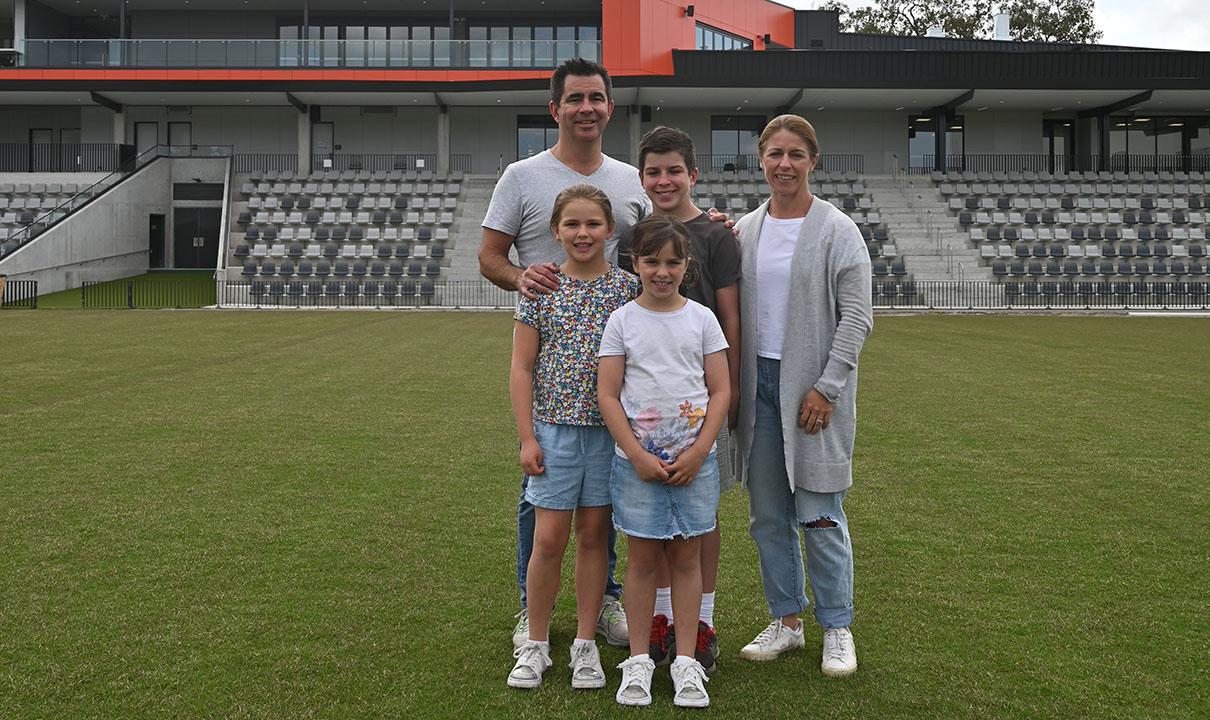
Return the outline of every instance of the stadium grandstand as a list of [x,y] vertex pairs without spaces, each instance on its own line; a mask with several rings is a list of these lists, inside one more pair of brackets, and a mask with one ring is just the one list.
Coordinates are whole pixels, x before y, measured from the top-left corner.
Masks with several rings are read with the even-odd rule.
[[878,305],[914,307],[1207,307],[1207,238],[1210,222],[1210,55],[1114,46],[841,33],[836,12],[797,10],[766,0],[510,0],[366,0],[359,5],[328,0],[128,0],[0,0],[0,272],[13,284],[33,281],[41,295],[161,269],[213,270],[219,305],[395,306],[508,304],[507,294],[480,281],[476,256],[486,204],[503,166],[554,145],[558,131],[546,107],[550,70],[567,57],[600,60],[613,74],[615,109],[603,150],[621,161],[635,159],[640,135],[655,125],[677,126],[695,137],[701,173],[694,197],[737,217],[756,208],[767,194],[754,146],[761,127],[777,113],[799,113],[815,124],[823,152],[811,188],[855,219],[868,243]]

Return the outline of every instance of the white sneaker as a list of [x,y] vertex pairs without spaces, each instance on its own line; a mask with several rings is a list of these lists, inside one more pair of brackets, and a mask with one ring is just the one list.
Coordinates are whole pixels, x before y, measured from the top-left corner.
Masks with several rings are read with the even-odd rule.
[[595,643],[590,643],[577,647],[573,645],[571,649],[571,661],[569,665],[572,670],[571,686],[576,689],[596,689],[606,687],[606,678],[600,660],[599,652]]
[[525,645],[529,638],[529,620],[527,608],[523,608],[513,617],[518,619],[513,631],[512,640],[514,649],[518,649]]
[[670,670],[674,688],[674,705],[680,707],[703,708],[709,706],[710,701],[705,689],[705,684],[708,680],[704,668],[696,659],[685,657],[677,657],[672,664]]
[[618,704],[633,706],[645,706],[651,704],[651,684],[655,666],[649,657],[631,657],[616,666],[622,671],[622,677],[620,685],[615,697]]
[[538,688],[542,681],[542,675],[551,664],[548,647],[541,643],[534,641],[527,641],[523,646],[515,650],[513,656],[518,660],[509,674],[507,683],[510,687],[526,689]]
[[823,636],[823,646],[821,668],[824,675],[831,677],[846,677],[853,674],[857,668],[857,661],[854,641],[851,631],[847,628],[826,629]]
[[757,661],[775,660],[781,653],[804,647],[803,626],[801,622],[796,630],[785,626],[779,617],[773,621],[750,642],[741,649],[740,654],[745,659]]
[[606,642],[611,645],[625,647],[629,645],[628,627],[623,606],[620,600],[606,596],[599,615],[596,628],[597,633],[603,636]]

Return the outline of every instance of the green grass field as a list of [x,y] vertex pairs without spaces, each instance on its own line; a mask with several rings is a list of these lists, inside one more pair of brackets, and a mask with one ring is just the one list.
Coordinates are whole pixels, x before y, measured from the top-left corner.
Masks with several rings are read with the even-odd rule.
[[[5,349],[0,415],[0,718],[83,718],[672,717],[671,683],[659,672],[654,707],[624,714],[613,702],[622,650],[602,651],[611,682],[606,692],[572,692],[565,665],[575,621],[569,588],[561,596],[553,630],[555,663],[542,690],[526,693],[505,688],[516,594],[512,562],[518,471],[505,387],[511,322],[507,313],[289,313],[86,311],[0,312],[0,346]],[[808,649],[774,663],[744,663],[736,653],[767,622],[754,547],[746,532],[746,498],[737,490],[722,499],[724,544],[716,619],[724,655],[710,689],[712,717],[877,718],[1203,718],[1210,714],[1210,638],[1206,594],[1210,584],[1210,474],[1206,470],[1210,322],[1200,318],[880,317],[862,358],[856,482],[847,502],[856,553],[858,675],[829,681],[818,673],[818,628],[808,627]]]

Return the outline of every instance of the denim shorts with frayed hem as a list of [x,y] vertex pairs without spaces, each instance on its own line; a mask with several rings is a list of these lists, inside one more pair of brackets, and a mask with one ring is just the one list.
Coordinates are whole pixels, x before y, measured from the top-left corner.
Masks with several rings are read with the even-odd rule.
[[679,536],[686,538],[707,534],[715,528],[719,494],[718,466],[715,452],[710,452],[692,483],[682,486],[643,482],[628,459],[615,454],[610,482],[614,525],[628,536],[648,539],[669,540]]
[[605,426],[579,426],[547,423],[534,419],[533,424],[535,435],[543,453],[544,473],[526,478],[525,499],[536,507],[553,510],[572,510],[579,506],[588,507],[607,506],[611,504],[609,479],[615,445],[609,432]]

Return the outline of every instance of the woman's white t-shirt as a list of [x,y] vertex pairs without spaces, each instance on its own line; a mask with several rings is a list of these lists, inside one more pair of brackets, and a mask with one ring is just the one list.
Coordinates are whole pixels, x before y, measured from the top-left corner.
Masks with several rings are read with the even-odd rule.
[[[620,399],[636,438],[645,450],[670,463],[696,441],[705,417],[709,395],[705,382],[704,359],[706,355],[726,349],[728,345],[715,316],[707,307],[687,299],[685,305],[676,311],[666,312],[651,311],[632,301],[615,310],[608,319],[602,338],[599,357],[625,355],[625,367]],[[624,452],[618,447],[616,453],[625,458]]]
[[792,260],[804,218],[781,219],[766,215],[763,222],[757,248],[757,276],[758,280],[757,305],[757,356],[780,360],[786,328]]

